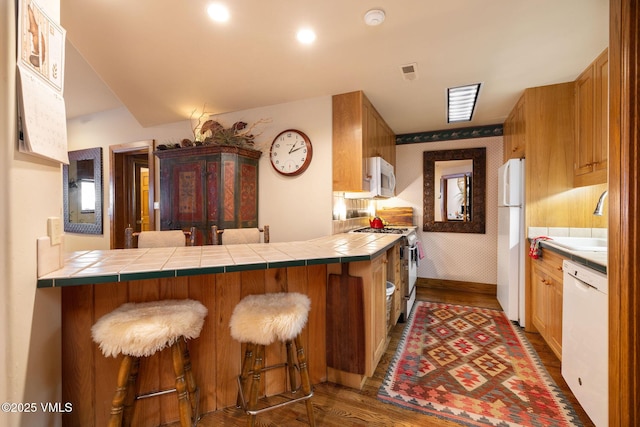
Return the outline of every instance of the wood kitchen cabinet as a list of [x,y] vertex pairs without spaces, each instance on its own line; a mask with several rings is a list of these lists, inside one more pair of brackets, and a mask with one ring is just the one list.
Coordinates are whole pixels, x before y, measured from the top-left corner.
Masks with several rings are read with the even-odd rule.
[[[369,261],[352,262],[348,264],[349,286],[345,286],[329,278],[327,290],[327,361],[329,381],[355,388],[361,389],[367,377],[372,376],[386,348],[387,341],[386,303],[387,252]],[[328,274],[340,274],[342,266],[338,264],[328,265]],[[357,278],[362,280],[352,280]]]
[[387,280],[391,282],[396,286],[391,301],[391,308],[387,329],[389,330],[396,325],[401,311],[401,306],[404,286],[403,281],[403,277],[401,273],[400,244],[394,245],[394,247],[387,251]]
[[566,227],[572,224],[572,215],[577,206],[571,195],[564,195],[573,189],[574,137],[575,109],[574,96],[574,82],[525,89],[525,96],[524,111],[526,136],[525,159],[525,226],[556,227]]
[[576,107],[574,181],[575,187],[607,183],[608,153],[608,48],[576,79],[575,96]]
[[231,228],[258,227],[258,162],[261,155],[260,151],[227,146],[199,146],[157,151],[156,155],[160,160],[160,222],[162,230],[197,227],[196,245],[211,244],[210,230],[212,225],[217,225],[220,229]]
[[333,96],[332,102],[333,108],[333,191],[363,192],[363,175],[366,173],[364,159],[368,157],[382,157],[395,167],[395,135],[362,91],[358,91]]
[[525,157],[526,138],[525,119],[525,96],[523,95],[519,100],[504,123],[503,134],[503,158],[504,162],[510,159]]
[[541,258],[531,261],[532,305],[532,319],[533,325],[542,336],[552,350],[561,361],[562,358],[562,322],[563,300],[563,274],[562,269],[563,257],[551,251],[543,249]]

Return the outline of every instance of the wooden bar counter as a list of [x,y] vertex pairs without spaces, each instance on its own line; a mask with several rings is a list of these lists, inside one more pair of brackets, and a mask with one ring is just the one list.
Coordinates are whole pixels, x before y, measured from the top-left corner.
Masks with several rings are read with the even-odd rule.
[[[62,287],[62,379],[63,401],[73,403],[73,411],[62,416],[64,426],[106,426],[113,395],[120,358],[105,358],[91,337],[91,326],[102,316],[126,302],[139,302],[162,299],[189,298],[202,302],[209,310],[200,337],[188,342],[197,383],[200,389],[200,412],[205,413],[235,405],[237,393],[236,376],[240,373],[241,345],[231,338],[228,325],[233,308],[245,295],[275,292],[299,292],[310,296],[312,306],[303,336],[313,385],[327,380],[326,318],[333,314],[326,311],[328,265],[346,262],[369,261],[380,256],[397,243],[397,235],[340,234],[303,242],[217,246],[89,251],[68,254],[63,268],[38,279],[38,288]],[[167,394],[160,397],[138,400],[132,425],[144,427],[161,425],[178,420],[177,401],[174,394]],[[139,393],[151,392],[174,387],[170,353],[162,352],[140,362]],[[263,392],[269,395],[278,393],[286,388],[283,370],[268,371]],[[280,343],[267,347],[267,363],[284,361],[286,357]]]

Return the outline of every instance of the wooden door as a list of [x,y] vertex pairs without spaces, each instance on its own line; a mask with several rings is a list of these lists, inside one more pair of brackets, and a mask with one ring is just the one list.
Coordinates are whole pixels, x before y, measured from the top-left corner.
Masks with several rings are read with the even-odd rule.
[[[109,148],[110,154],[110,185],[112,202],[110,220],[110,249],[124,248],[124,231],[126,227],[135,225],[136,219],[140,215],[140,211],[136,214],[134,206],[139,205],[140,197],[136,197],[135,189],[140,187],[134,174],[133,166],[136,162],[132,159],[136,158],[140,167],[145,166],[149,171],[147,212],[153,212],[154,192],[154,179],[150,179],[155,175],[155,167],[153,153],[153,140],[149,140],[110,146]],[[149,226],[151,230],[155,229],[154,215],[149,215]]]
[[151,231],[150,225],[149,202],[149,172],[148,168],[142,168],[140,174],[140,197],[141,219],[141,231]]

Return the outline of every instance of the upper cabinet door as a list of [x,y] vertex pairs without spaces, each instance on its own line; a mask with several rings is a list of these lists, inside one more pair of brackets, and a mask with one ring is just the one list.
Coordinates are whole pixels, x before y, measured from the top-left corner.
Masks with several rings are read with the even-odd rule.
[[574,162],[574,187],[607,183],[608,151],[608,48],[577,78],[575,92],[576,100],[576,130]]
[[525,100],[524,94],[519,100],[511,112],[504,124],[503,137],[504,141],[503,146],[503,159],[505,163],[510,159],[522,158],[525,157],[526,138],[525,125],[525,110],[524,106]]
[[364,159],[368,157],[382,157],[395,168],[395,135],[361,90],[333,96],[333,132],[332,136],[333,168],[333,191],[357,192],[364,191],[363,184],[363,177],[366,165]]

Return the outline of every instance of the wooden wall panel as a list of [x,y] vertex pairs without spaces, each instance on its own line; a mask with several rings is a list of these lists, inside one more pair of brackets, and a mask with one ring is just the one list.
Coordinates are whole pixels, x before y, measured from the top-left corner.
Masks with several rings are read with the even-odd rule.
[[72,402],[74,411],[70,413],[63,413],[62,418],[65,426],[78,427],[93,425],[95,408],[94,389],[95,380],[93,366],[94,351],[90,335],[90,328],[93,322],[93,286],[86,286],[76,288],[64,289],[62,293],[62,304],[66,309],[62,311],[62,367],[63,373],[62,398],[64,402]]
[[189,298],[199,301],[208,308],[208,312],[200,336],[196,339],[187,342],[191,356],[192,368],[197,384],[200,390],[200,410],[204,413],[216,410],[216,382],[217,368],[216,356],[217,352],[215,320],[217,316],[216,305],[216,275],[203,275],[201,276],[194,276],[182,279],[188,281]]
[[[159,299],[185,299],[189,297],[188,278],[172,278],[159,281],[158,285],[159,293]],[[175,387],[175,375],[173,369],[172,353],[168,348],[158,354],[158,370],[157,375],[159,379],[159,384],[157,390],[167,390]],[[178,404],[175,394],[171,393],[157,397],[160,411],[157,411],[160,419],[160,426],[178,420]],[[153,404],[152,399],[148,399],[148,403]]]
[[308,358],[308,362],[311,382],[315,384],[327,381],[326,334],[326,288],[327,269],[325,264],[316,266],[307,267],[308,281],[307,295],[313,300],[308,322],[309,338],[307,346],[305,347]]
[[[303,294],[308,295],[308,272],[307,267],[290,267],[286,269],[287,273],[287,292],[297,292]],[[307,357],[307,362],[310,363],[309,356],[309,338],[311,325],[308,320],[302,332],[301,339],[304,350]],[[284,356],[284,360],[286,360],[286,353]],[[312,301],[312,307],[313,305],[313,299]]]
[[[91,346],[93,350],[92,355],[94,358],[93,364],[94,368],[95,383],[102,386],[95,388],[95,400],[96,404],[95,425],[107,425],[111,407],[111,402],[115,392],[116,386],[117,373],[122,359],[121,357],[112,357],[106,358],[89,336],[84,344]],[[128,300],[129,296],[128,287],[127,283],[116,284],[115,282],[98,286],[90,286],[93,290],[94,298],[92,302],[93,318],[90,322],[82,326],[89,331],[96,321],[106,314],[112,311]],[[74,293],[78,287],[64,289],[64,292]]]
[[240,282],[241,273],[232,273],[220,274],[216,276],[216,311],[217,315],[214,321],[215,329],[216,361],[217,372],[216,379],[216,408],[220,408],[235,405],[237,396],[236,378],[241,368],[241,360],[239,356],[241,351],[241,345],[230,336],[229,322],[233,309],[242,298]]
[[[161,365],[162,354],[155,354],[154,356],[141,359],[139,368],[138,385],[139,394],[144,394],[161,390],[160,385],[161,372],[166,368]],[[160,425],[161,420],[160,415],[162,408],[158,399],[143,399],[136,402],[135,408],[132,419],[132,425],[143,427],[150,427]],[[147,279],[149,280],[134,281],[128,282],[129,294],[129,301],[140,302],[160,300],[160,279]],[[175,279],[165,279],[162,281],[171,281]]]
[[[287,292],[287,269],[283,268],[266,270],[264,275],[265,279],[265,293],[272,293]],[[264,387],[263,392],[268,396],[276,394],[282,390],[287,389],[286,374],[284,369],[273,370],[265,375],[263,383]],[[271,364],[282,363],[286,361],[286,352],[284,347],[279,343],[275,343],[265,348],[265,360]]]
[[[324,329],[326,300],[326,266],[314,266],[239,272],[210,275],[135,281],[63,288],[63,398],[74,405],[74,412],[65,415],[64,425],[85,427],[106,425],[114,392],[121,357],[105,358],[91,338],[90,329],[97,319],[128,301],[140,302],[160,299],[191,298],[202,302],[209,310],[200,337],[188,342],[194,374],[200,390],[201,413],[209,412],[235,405],[237,394],[237,376],[240,372],[242,358],[241,345],[230,336],[229,321],[234,308],[243,296],[256,293],[294,291],[308,294],[312,300],[312,309],[303,336],[313,383],[326,380],[326,333]],[[164,351],[151,357],[140,359],[139,390],[143,393],[175,387],[170,351]],[[179,420],[175,393],[159,397],[137,401],[132,424],[138,427],[155,426]],[[266,384],[269,395],[285,390],[285,374],[276,370],[268,373]],[[268,347],[267,363],[285,360],[285,352],[280,342]]]

